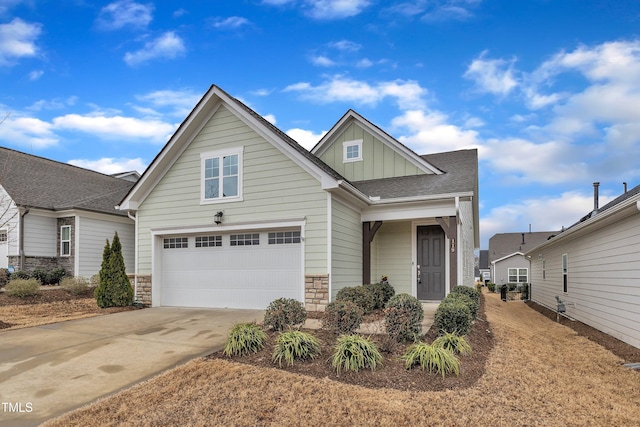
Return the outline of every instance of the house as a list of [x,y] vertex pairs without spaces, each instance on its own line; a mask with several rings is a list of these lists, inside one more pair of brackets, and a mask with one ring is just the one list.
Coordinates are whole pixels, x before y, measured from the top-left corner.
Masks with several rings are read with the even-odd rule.
[[556,295],[565,303],[566,315],[634,346],[640,348],[640,258],[640,184],[616,198],[601,208],[597,206],[597,196],[594,202],[594,210],[575,224],[559,233],[551,239],[526,252],[531,259],[531,300],[556,311],[557,306]]
[[323,310],[341,288],[379,281],[385,274],[397,292],[405,292],[424,300],[440,300],[457,284],[473,286],[474,249],[478,247],[478,189],[476,149],[420,156],[351,109],[346,113],[311,151],[305,149],[279,129],[218,87],[212,85],[120,204],[120,208],[136,219],[136,298],[154,306],[227,307],[264,309],[270,301],[283,296],[303,301],[309,311]]
[[530,231],[526,233],[497,233],[489,239],[488,260],[490,269],[491,281],[498,285],[502,285],[512,283],[519,286],[525,283],[529,283],[529,260],[524,256],[524,252],[528,249],[532,248],[545,241],[557,233],[552,231],[534,232]]
[[487,250],[479,250],[478,267],[478,275],[479,279],[482,283],[486,283],[490,281],[491,275],[489,265],[488,257],[489,251]]
[[35,269],[48,270],[64,268],[69,275],[90,277],[99,272],[102,260],[102,254],[106,239],[111,240],[117,230],[123,247],[123,254],[127,268],[133,270],[134,262],[134,222],[125,213],[114,208],[132,186],[133,182],[6,148],[0,147],[0,267],[31,271]]

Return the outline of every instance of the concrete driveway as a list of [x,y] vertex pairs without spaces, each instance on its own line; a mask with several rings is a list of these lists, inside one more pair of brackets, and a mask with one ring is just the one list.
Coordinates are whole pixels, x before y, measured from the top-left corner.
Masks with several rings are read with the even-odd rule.
[[79,407],[184,363],[193,358],[199,357],[223,348],[228,330],[233,324],[263,319],[264,311],[254,310],[167,308],[163,307],[131,311],[11,331],[0,332],[0,426],[32,426]]

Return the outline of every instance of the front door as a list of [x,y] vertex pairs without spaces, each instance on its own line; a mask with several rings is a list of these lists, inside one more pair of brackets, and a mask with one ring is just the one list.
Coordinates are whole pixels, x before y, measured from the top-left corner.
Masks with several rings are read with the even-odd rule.
[[445,236],[444,232],[440,226],[419,226],[417,229],[417,298],[420,300],[442,300],[445,296]]

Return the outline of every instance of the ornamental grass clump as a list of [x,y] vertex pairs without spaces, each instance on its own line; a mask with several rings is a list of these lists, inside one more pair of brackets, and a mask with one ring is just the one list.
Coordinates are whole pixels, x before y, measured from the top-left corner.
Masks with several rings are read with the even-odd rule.
[[401,358],[405,363],[406,369],[411,369],[414,365],[419,365],[422,370],[427,370],[431,373],[440,373],[443,378],[448,374],[459,375],[459,361],[453,352],[443,347],[432,345],[423,342],[419,342],[411,345]]
[[410,295],[404,293],[393,296],[388,302],[385,309],[384,323],[387,334],[398,342],[410,341],[414,341],[418,340],[422,332],[422,323],[424,316],[424,311],[422,305],[418,299]]
[[355,287],[347,287],[340,289],[336,295],[335,301],[350,301],[361,307],[365,315],[373,311],[375,304],[374,296],[372,294],[365,286],[357,286]]
[[382,364],[383,359],[374,342],[368,338],[356,334],[354,335],[343,335],[338,338],[331,360],[332,365],[336,370],[338,375],[342,371],[354,371],[358,373],[359,369],[369,368],[373,370]]
[[306,310],[301,302],[290,298],[280,298],[271,302],[267,307],[264,318],[264,322],[265,327],[271,328],[276,331],[283,331],[289,328],[303,324],[306,320],[307,314]]
[[64,290],[76,296],[88,294],[91,291],[90,282],[89,280],[81,276],[75,277],[67,277],[62,280],[59,286]]
[[223,353],[227,357],[248,355],[250,353],[256,353],[262,349],[267,339],[267,335],[259,326],[254,323],[241,323],[236,325],[230,330]]
[[295,360],[304,360],[313,359],[322,353],[319,340],[309,333],[297,330],[290,330],[279,335],[276,342],[272,356],[272,361],[282,367],[283,361],[289,366],[293,365]]
[[35,295],[39,293],[40,283],[37,279],[12,279],[5,287],[5,292],[7,296],[14,297],[23,298]]
[[472,353],[472,349],[470,345],[464,336],[458,335],[455,331],[450,333],[447,332],[440,336],[435,339],[432,344],[433,346],[440,347],[447,349],[451,351],[455,354],[459,354],[463,356],[467,356]]
[[361,307],[350,301],[342,301],[338,300],[328,304],[322,316],[322,327],[335,333],[349,334],[359,328],[363,319],[363,311]]

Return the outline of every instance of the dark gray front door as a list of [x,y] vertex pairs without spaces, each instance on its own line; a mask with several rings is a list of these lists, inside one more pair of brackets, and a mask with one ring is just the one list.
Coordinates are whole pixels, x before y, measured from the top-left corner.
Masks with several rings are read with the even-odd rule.
[[440,226],[419,226],[417,230],[417,298],[421,300],[442,300],[445,296],[445,236],[444,232]]

